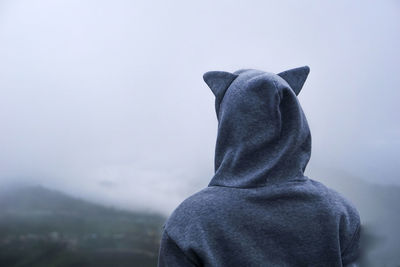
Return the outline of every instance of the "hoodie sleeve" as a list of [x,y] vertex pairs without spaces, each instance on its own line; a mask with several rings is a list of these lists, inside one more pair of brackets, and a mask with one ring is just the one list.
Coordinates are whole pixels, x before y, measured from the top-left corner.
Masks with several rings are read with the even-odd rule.
[[348,244],[347,245],[342,253],[342,262],[343,266],[355,266],[350,264],[355,264],[359,257],[360,253],[360,234],[361,226],[362,225],[358,224],[355,231],[349,240]]
[[158,263],[158,267],[181,267],[200,266],[194,263],[191,259],[189,259],[179,247],[174,240],[170,237],[165,229],[164,229],[161,241],[159,253]]

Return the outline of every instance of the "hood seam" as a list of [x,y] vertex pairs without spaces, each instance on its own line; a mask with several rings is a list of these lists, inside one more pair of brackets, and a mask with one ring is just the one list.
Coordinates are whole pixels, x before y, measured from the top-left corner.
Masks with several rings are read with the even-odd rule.
[[277,181],[260,185],[258,186],[245,187],[239,186],[231,186],[215,184],[209,184],[208,187],[223,187],[235,189],[251,189],[264,188],[274,186],[283,185],[288,183],[301,182],[305,182],[309,180],[310,179],[308,176],[302,175],[304,176],[294,176],[297,178],[303,178],[305,177],[307,179],[292,179],[281,181]]

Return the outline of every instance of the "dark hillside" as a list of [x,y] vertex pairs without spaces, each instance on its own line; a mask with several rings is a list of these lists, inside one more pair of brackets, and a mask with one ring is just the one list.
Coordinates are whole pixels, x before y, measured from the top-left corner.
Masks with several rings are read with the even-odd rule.
[[62,193],[41,187],[26,187],[0,193],[0,266],[156,266],[157,256],[162,225],[165,218],[157,214],[152,214],[124,211],[101,206],[68,196]]

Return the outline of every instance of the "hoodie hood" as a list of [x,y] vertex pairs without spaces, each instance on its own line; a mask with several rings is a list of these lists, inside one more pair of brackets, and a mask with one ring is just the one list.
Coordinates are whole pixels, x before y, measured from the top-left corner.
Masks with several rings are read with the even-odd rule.
[[233,73],[218,71],[206,72],[203,77],[205,81],[215,95],[215,106],[218,122],[218,132],[215,151],[215,173],[208,186],[221,186],[247,188],[264,186],[272,183],[302,178],[311,154],[311,135],[306,118],[297,97],[309,73],[309,68],[305,66],[276,74],[250,69],[239,70]]

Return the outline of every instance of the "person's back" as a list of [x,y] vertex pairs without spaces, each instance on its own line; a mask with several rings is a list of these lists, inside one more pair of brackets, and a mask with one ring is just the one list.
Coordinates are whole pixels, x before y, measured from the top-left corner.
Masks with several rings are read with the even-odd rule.
[[311,137],[307,122],[296,96],[301,90],[309,71],[308,66],[281,73],[277,75],[256,70],[241,70],[234,73],[220,72],[209,72],[204,75],[204,79],[216,96],[216,108],[219,125],[215,157],[215,174],[208,187],[188,198],[176,209],[165,224],[159,255],[159,266],[341,266],[351,263],[357,259],[359,252],[360,219],[356,208],[338,193],[318,182],[308,178],[303,173],[310,157],[311,149]]

